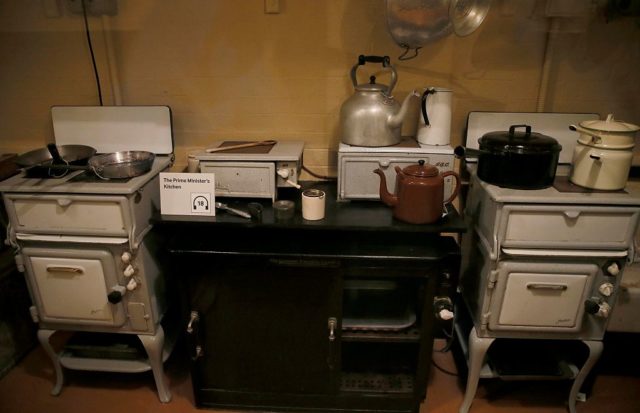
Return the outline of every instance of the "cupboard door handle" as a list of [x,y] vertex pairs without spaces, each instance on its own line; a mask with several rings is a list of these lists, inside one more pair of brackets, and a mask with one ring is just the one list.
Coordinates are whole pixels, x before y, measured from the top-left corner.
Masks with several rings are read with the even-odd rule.
[[199,313],[193,309],[190,313],[190,318],[186,330],[188,334],[187,338],[188,346],[191,353],[190,357],[192,361],[196,361],[198,358],[202,357],[204,352],[202,346],[198,342],[198,326],[200,319]]
[[531,290],[547,290],[562,291],[566,291],[568,288],[568,286],[564,284],[557,284],[537,283],[529,283],[526,287]]
[[336,336],[335,335],[335,330],[337,326],[337,319],[332,317],[328,319],[329,339],[330,343],[331,342],[335,341]]
[[199,320],[199,315],[197,311],[191,311],[190,315],[190,319],[186,329],[187,334],[193,334],[194,332],[194,324],[197,324]]
[[203,356],[203,351],[201,346],[196,344],[194,356],[193,354],[192,359],[193,360],[195,360]]

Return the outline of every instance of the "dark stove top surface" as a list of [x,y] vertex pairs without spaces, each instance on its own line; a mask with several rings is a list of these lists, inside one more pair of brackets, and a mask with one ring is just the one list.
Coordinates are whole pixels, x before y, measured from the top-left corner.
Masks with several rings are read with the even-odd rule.
[[67,181],[70,182],[95,183],[99,184],[104,183],[125,183],[129,182],[132,178],[116,178],[104,179],[99,177],[95,174],[89,171],[84,172],[75,176]]
[[0,182],[0,192],[43,193],[109,194],[129,194],[138,190],[163,171],[170,167],[172,160],[169,156],[156,156],[152,168],[148,173],[132,178],[103,180],[90,171],[80,170],[70,171],[63,176],[57,178],[49,176],[47,167],[44,171],[38,171],[42,175],[36,176],[29,175],[34,171],[23,172]]

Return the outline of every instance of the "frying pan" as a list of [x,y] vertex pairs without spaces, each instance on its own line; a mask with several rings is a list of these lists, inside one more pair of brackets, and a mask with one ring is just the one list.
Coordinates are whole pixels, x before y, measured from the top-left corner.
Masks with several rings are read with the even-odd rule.
[[155,154],[145,151],[122,151],[118,152],[97,155],[90,157],[86,165],[76,165],[54,164],[48,166],[49,169],[54,171],[59,170],[65,171],[74,170],[87,170],[91,171],[100,178],[105,180],[137,177],[146,173],[151,169],[155,158]]
[[[25,153],[18,156],[15,161],[19,167],[27,169],[34,167],[45,167],[55,163],[60,163],[74,165],[85,165],[89,159],[96,154],[96,149],[89,146],[81,145],[63,145],[57,146],[54,144],[49,144],[47,147],[34,150]],[[58,154],[58,160],[54,160],[54,153]]]
[[153,165],[155,154],[144,151],[125,151],[96,155],[96,150],[92,147],[81,145],[61,145],[49,144],[47,147],[25,153],[17,158],[16,163],[25,170],[44,170],[50,177],[61,177],[72,170],[89,170],[102,179],[110,179],[129,178],[139,176],[149,171]]

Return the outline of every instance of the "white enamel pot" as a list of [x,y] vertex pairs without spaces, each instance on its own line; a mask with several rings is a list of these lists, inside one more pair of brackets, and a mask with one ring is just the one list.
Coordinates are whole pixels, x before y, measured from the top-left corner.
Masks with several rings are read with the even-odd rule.
[[569,128],[580,133],[578,142],[585,145],[596,146],[601,148],[618,149],[629,149],[633,147],[635,143],[635,136],[640,127],[633,124],[615,120],[612,114],[609,114],[605,120],[590,120],[581,122],[578,126],[570,125]]
[[632,163],[633,153],[631,149],[610,149],[584,144],[579,141],[574,149],[570,181],[575,184],[589,189],[606,190],[619,190],[624,188],[627,182],[630,169]]

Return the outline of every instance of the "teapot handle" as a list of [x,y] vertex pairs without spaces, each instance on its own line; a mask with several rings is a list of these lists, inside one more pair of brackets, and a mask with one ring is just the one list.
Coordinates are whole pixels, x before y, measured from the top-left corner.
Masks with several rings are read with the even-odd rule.
[[441,175],[443,179],[447,177],[448,176],[452,176],[455,178],[456,184],[455,182],[455,187],[452,193],[448,199],[442,203],[447,204],[451,202],[455,199],[458,194],[461,185],[461,181],[459,176],[456,172],[452,171],[447,171],[442,173],[442,175]]
[[385,95],[390,96],[393,89],[397,81],[397,74],[395,68],[390,64],[390,60],[389,56],[370,56],[360,55],[358,58],[358,62],[352,68],[350,74],[351,79],[354,89],[357,85],[356,72],[359,66],[364,65],[368,62],[373,63],[382,63],[383,68],[389,69],[391,72],[391,80],[389,85],[384,93]]

